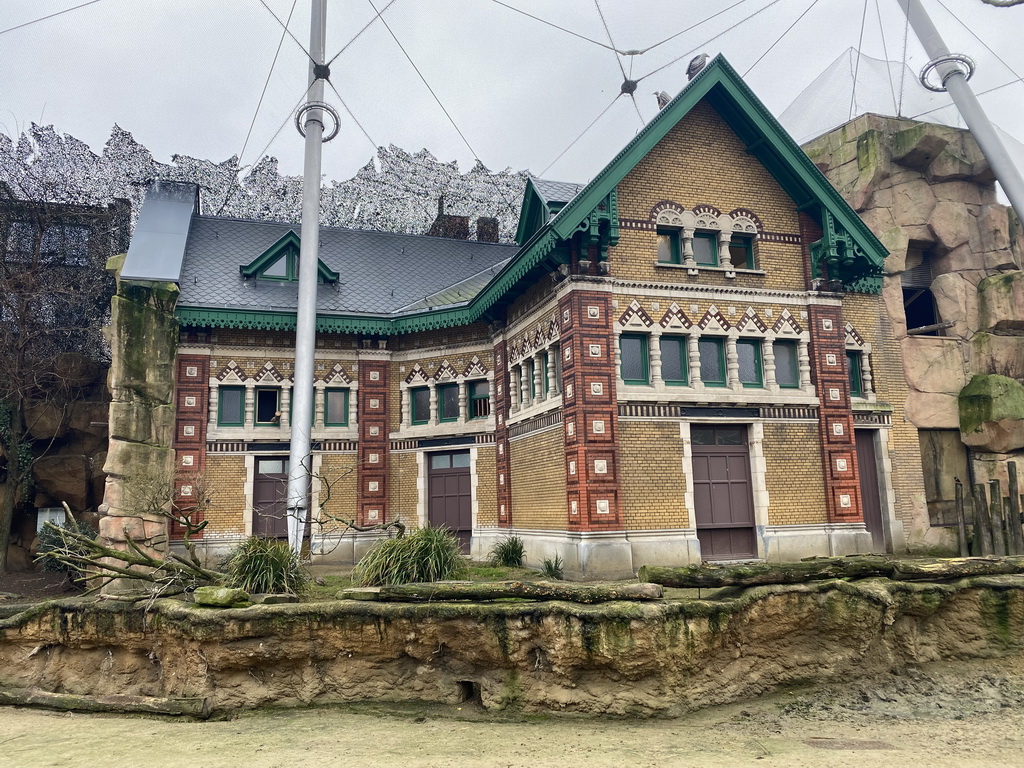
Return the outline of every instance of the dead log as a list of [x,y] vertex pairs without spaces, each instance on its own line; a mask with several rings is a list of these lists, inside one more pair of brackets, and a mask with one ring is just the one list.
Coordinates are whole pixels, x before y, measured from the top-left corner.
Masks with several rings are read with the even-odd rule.
[[973,488],[975,520],[974,531],[975,546],[972,548],[975,555],[988,556],[993,554],[992,526],[985,487],[981,484],[974,484]]
[[33,688],[14,688],[0,687],[0,705],[36,706],[66,711],[117,713],[140,713],[187,716],[205,719],[211,715],[209,700],[205,698],[172,698],[125,695],[96,695],[55,693]]
[[1008,460],[1007,464],[1008,482],[1008,500],[1006,506],[1008,522],[1017,554],[1024,554],[1024,531],[1022,531],[1022,523],[1021,508],[1016,463]]
[[799,562],[777,563],[709,564],[676,568],[652,566],[640,568],[639,578],[643,581],[679,588],[711,588],[735,586],[743,587],[779,584],[793,584],[832,579],[854,579],[882,577],[900,581],[944,581],[977,576],[1002,575],[1024,573],[1024,557],[951,558],[945,559],[897,560],[874,556],[855,556],[840,558],[819,558]]
[[1008,555],[1006,533],[1006,529],[1003,512],[1001,487],[998,480],[991,480],[989,484],[990,490],[990,518],[992,527],[993,553],[998,556]]
[[662,587],[656,584],[602,584],[598,583],[582,584],[513,581],[495,582],[470,582],[466,581],[395,585],[379,587],[378,600],[393,602],[435,602],[459,600],[475,601],[515,598],[539,600],[563,600],[578,603],[597,603],[622,600],[629,601],[654,600],[662,598]]

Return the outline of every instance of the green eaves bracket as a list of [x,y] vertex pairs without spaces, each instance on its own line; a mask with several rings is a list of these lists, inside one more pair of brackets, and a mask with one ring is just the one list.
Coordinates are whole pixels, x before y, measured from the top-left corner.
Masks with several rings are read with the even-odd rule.
[[840,280],[847,289],[859,292],[878,293],[881,289],[881,270],[868,256],[860,246],[855,238],[840,225],[827,207],[821,207],[823,237],[809,246],[813,278],[822,278],[826,271],[831,278]]

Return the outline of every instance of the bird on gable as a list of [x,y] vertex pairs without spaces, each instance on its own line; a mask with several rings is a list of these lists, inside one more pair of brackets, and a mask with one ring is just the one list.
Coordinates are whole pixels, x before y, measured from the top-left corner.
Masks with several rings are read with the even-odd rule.
[[704,68],[709,57],[706,53],[701,53],[693,58],[688,65],[686,73],[689,81],[691,80]]

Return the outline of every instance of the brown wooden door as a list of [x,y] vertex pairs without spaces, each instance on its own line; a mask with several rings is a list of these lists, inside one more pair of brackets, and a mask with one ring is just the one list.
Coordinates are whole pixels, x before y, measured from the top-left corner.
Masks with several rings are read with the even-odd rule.
[[745,426],[692,426],[691,431],[694,495],[697,535],[701,545],[702,560],[750,558],[756,556],[756,548],[749,453]]
[[469,552],[472,529],[472,503],[471,474],[468,450],[455,452],[432,453],[428,455],[429,476],[428,489],[428,521],[431,526],[449,528],[458,539],[463,552]]
[[256,457],[256,462],[253,489],[253,503],[254,511],[252,531],[254,535],[269,538],[286,538],[288,534],[287,527],[287,501],[288,457]]
[[857,457],[863,514],[866,527],[872,536],[873,550],[877,552],[884,552],[885,548],[878,469],[874,441],[874,430],[855,430]]

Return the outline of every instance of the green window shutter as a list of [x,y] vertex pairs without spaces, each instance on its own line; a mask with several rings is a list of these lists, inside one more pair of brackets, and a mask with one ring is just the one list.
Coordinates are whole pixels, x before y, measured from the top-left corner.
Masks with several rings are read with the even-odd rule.
[[773,350],[775,361],[775,378],[778,385],[782,388],[800,388],[799,371],[798,342],[794,340],[776,340],[773,345]]
[[687,338],[683,336],[673,336],[661,335],[660,342],[662,369],[662,379],[666,385],[679,386],[688,384]]
[[701,379],[706,386],[715,387],[726,387],[726,370],[724,348],[724,339],[720,337],[701,337],[698,342],[701,375]]
[[761,341],[757,339],[739,339],[736,344],[739,371],[738,372],[740,383],[746,388],[763,388],[763,371],[761,349]]
[[240,386],[221,386],[218,390],[218,426],[244,426],[244,419],[245,388]]
[[640,385],[649,384],[648,338],[647,334],[621,334],[620,339],[620,360],[621,378],[625,384]]
[[850,396],[855,397],[864,397],[862,369],[862,352],[849,350],[846,353],[849,375]]
[[348,426],[349,420],[349,390],[344,388],[325,389],[324,426]]
[[425,424],[429,422],[430,414],[429,387],[418,387],[410,390],[411,424]]

